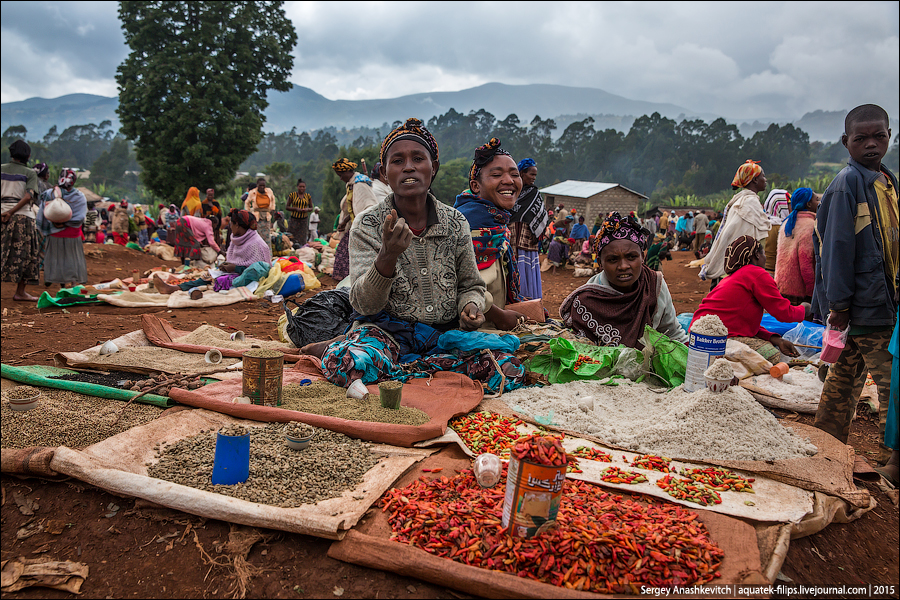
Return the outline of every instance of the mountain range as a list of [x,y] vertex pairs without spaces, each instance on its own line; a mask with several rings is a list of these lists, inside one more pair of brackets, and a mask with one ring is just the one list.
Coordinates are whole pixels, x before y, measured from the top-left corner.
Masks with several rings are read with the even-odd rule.
[[[270,92],[265,127],[267,132],[300,131],[312,131],[324,128],[378,127],[414,116],[425,121],[453,109],[463,114],[483,108],[501,120],[514,113],[523,125],[529,123],[535,115],[556,120],[561,134],[567,124],[590,115],[596,119],[595,128],[628,130],[635,117],[656,112],[671,119],[698,118],[711,122],[717,115],[698,112],[672,104],[632,100],[597,89],[542,84],[512,85],[490,83],[461,91],[414,94],[390,99],[364,100],[330,100],[308,88],[295,85],[289,92]],[[29,139],[40,139],[54,124],[60,133],[70,126],[110,121],[113,130],[118,130],[117,99],[87,94],[72,94],[53,99],[34,98],[0,105],[0,132],[13,125],[25,125]],[[844,111],[815,111],[792,123],[807,132],[811,140],[838,141],[842,132]],[[759,119],[751,121],[728,121],[736,124],[747,138],[772,123],[784,124],[790,121]]]

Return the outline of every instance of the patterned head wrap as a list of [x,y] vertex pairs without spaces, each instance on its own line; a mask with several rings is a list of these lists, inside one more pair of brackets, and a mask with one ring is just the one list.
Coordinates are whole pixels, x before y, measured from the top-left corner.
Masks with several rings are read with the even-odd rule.
[[49,170],[49,166],[45,162],[40,162],[33,167],[33,169],[40,178],[42,178],[48,174]]
[[337,161],[332,164],[332,168],[335,172],[339,173],[344,172],[351,172],[356,170],[358,164],[349,160],[349,159],[345,157]]
[[733,241],[725,250],[725,256],[724,269],[726,274],[730,275],[742,267],[748,265],[761,249],[760,242],[750,235],[744,235]]
[[526,158],[518,162],[517,168],[521,174],[529,168],[536,165],[536,161],[531,158]]
[[389,148],[394,142],[404,140],[414,141],[423,145],[428,151],[433,161],[439,160],[439,149],[436,141],[432,134],[425,128],[421,120],[414,118],[408,118],[404,124],[391,131],[385,138],[381,146],[380,153],[380,163],[386,164],[386,155]]
[[759,161],[748,160],[739,167],[732,182],[732,188],[736,189],[745,187],[762,172],[762,167],[759,166]]
[[805,210],[809,201],[813,199],[814,193],[810,187],[797,188],[790,197],[792,211],[783,223],[784,232],[786,237],[791,237],[793,229],[796,223],[797,216],[800,211]]
[[228,215],[232,224],[236,224],[244,229],[257,229],[257,219],[253,213],[245,210],[232,209]]
[[651,233],[646,229],[632,216],[622,218],[619,212],[612,212],[603,222],[594,240],[594,252],[599,256],[603,248],[618,239],[626,239],[638,245],[643,252],[646,248],[647,236]]
[[496,156],[501,155],[511,156],[509,152],[501,148],[501,141],[497,138],[493,138],[486,144],[475,149],[473,164],[470,170],[469,181],[475,181],[483,168],[493,160]]
[[60,174],[58,181],[59,186],[64,187],[68,187],[74,184],[77,178],[75,171],[71,169],[63,169]]

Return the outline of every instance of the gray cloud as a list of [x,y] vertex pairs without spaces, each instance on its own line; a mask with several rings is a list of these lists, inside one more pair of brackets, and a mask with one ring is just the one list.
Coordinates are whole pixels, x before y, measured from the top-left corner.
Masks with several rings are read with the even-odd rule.
[[[288,2],[285,10],[299,32],[292,81],[332,99],[389,98],[419,92],[458,90],[494,81],[511,84],[544,83],[597,88],[633,99],[673,103],[695,111],[735,118],[796,118],[813,109],[842,110],[868,101],[883,105],[893,116],[900,110],[898,69],[900,41],[895,28],[900,16],[897,2],[818,3],[788,2],[729,3],[701,2],[503,3],[494,2],[364,3]],[[114,71],[127,54],[117,16],[117,2],[2,2],[2,98],[4,102],[35,96],[53,97],[73,91],[115,95]]]

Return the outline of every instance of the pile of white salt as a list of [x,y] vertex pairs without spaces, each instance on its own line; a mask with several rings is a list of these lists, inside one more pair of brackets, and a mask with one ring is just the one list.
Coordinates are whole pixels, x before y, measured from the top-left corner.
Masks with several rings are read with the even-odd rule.
[[[633,451],[687,459],[756,460],[776,460],[804,457],[816,454],[817,448],[806,439],[802,439],[783,426],[744,389],[732,386],[722,393],[716,394],[704,389],[691,393],[686,392],[680,387],[663,394],[654,393],[644,384],[624,384],[609,386],[590,381],[578,381],[539,388],[525,388],[504,394],[503,400],[516,410],[546,420],[549,416],[554,426],[594,436],[609,444]],[[592,402],[585,402],[586,397],[592,397]]]

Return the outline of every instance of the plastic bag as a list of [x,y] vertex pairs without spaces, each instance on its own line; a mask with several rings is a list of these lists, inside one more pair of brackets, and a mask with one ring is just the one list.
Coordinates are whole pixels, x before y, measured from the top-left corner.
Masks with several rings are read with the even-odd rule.
[[[798,343],[805,345],[818,346],[821,348],[825,326],[805,321],[783,334],[782,338],[795,344]],[[818,354],[821,350],[813,348],[797,347],[800,360],[810,360]]]
[[[640,364],[643,360],[643,354],[636,350],[622,346],[615,347],[595,346],[572,341],[562,338],[556,338],[549,341],[551,355],[537,355],[528,362],[527,369],[545,375],[551,384],[568,382],[578,380],[595,380],[612,376],[623,376],[616,370],[624,351],[626,358],[622,361],[621,368],[626,371],[633,372],[633,362]],[[574,368],[580,355],[588,356],[597,362],[585,362]],[[615,385],[614,381],[609,383]]]
[[645,344],[644,352],[649,355],[648,367],[650,371],[667,382],[672,387],[684,384],[686,371],[688,350],[687,346],[670,338],[647,325],[643,337]]
[[[349,288],[322,291],[301,304],[289,299],[283,305],[286,323],[285,332],[290,341],[299,348],[311,343],[326,341],[344,333],[350,323],[349,320],[353,310],[349,300]],[[288,309],[287,302],[293,302],[296,306],[295,310]]]

